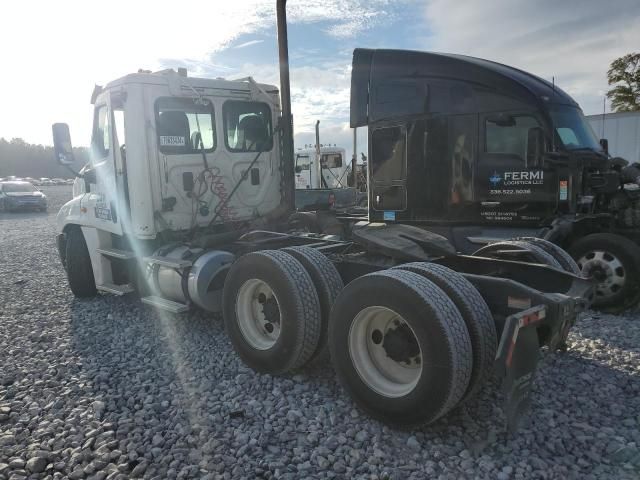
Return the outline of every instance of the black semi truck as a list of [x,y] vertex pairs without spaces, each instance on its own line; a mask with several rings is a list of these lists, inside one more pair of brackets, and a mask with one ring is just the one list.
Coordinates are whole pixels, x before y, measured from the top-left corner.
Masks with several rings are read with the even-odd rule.
[[583,275],[598,279],[595,307],[623,308],[637,301],[640,276],[639,258],[640,192],[638,185],[640,169],[619,158],[609,158],[606,140],[598,141],[576,102],[557,86],[531,74],[502,64],[466,56],[410,51],[358,49],[354,51],[351,90],[351,127],[369,126],[369,221],[412,224],[443,235],[461,252],[541,261],[540,252],[503,245],[501,240],[517,237],[545,238],[569,251]]

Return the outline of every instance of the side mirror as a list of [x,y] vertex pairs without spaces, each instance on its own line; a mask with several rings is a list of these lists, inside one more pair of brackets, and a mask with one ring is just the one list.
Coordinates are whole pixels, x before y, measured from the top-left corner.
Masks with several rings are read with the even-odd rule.
[[608,139],[604,138],[603,138],[599,140],[599,144],[600,144],[605,154],[609,155],[608,143]]
[[83,177],[87,185],[92,184],[96,184],[97,182],[97,178],[96,173],[94,169],[88,169],[83,172]]
[[527,167],[542,167],[545,150],[544,130],[540,127],[533,127],[528,130],[526,156],[526,163]]
[[74,162],[74,155],[71,142],[69,128],[66,123],[57,123],[52,125],[52,128],[55,156],[58,162],[62,165],[72,165]]

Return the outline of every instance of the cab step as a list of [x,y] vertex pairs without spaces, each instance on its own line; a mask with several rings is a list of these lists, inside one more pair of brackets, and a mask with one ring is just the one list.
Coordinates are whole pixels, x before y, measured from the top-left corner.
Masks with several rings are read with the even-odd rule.
[[119,296],[125,295],[125,294],[134,292],[133,286],[129,284],[121,284],[119,285],[108,283],[100,285],[96,285],[97,290],[113,294]]
[[98,248],[96,251],[104,256],[118,259],[125,260],[135,259],[136,257],[135,253],[132,251],[113,248]]
[[166,267],[171,268],[178,270],[183,270],[187,268],[192,266],[192,261],[188,260],[177,259],[160,256],[149,256],[143,258],[143,261],[149,264],[155,264]]
[[148,296],[141,298],[142,302],[148,305],[173,313],[177,314],[187,312],[190,308],[185,304],[175,302],[161,297],[155,296]]

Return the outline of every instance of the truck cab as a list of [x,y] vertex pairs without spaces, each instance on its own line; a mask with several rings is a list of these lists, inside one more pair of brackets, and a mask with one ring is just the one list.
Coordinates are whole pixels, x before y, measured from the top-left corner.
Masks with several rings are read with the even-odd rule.
[[315,189],[326,188],[335,189],[347,187],[348,173],[350,169],[346,161],[345,149],[334,146],[321,146],[319,150],[320,156],[320,171],[317,167],[317,152],[315,148],[304,148],[296,151],[295,156],[296,189]]
[[640,255],[638,222],[640,165],[628,165],[624,159],[610,159],[605,140],[598,141],[577,103],[553,83],[512,67],[473,57],[425,52],[355,49],[353,59],[351,94],[351,127],[369,126],[369,202],[369,220],[413,224],[445,236],[462,253],[472,253],[487,244],[510,238],[528,236],[545,238],[570,251],[585,276],[594,276],[599,282],[595,306],[628,306],[640,298]]
[[516,69],[488,61],[464,56],[414,52],[356,50],[354,54],[354,78],[352,86],[352,127],[368,124],[370,148],[369,172],[371,179],[369,215],[372,219],[450,225],[460,224],[521,226],[537,229],[550,224],[557,213],[570,210],[575,198],[569,190],[575,186],[569,174],[569,162],[551,161],[543,154],[572,147],[601,149],[577,105],[564,91],[541,79]]
[[[251,79],[235,80],[189,78],[184,71],[167,70],[155,73],[146,72],[131,74],[108,83],[104,88],[96,87],[92,96],[94,111],[89,163],[75,183],[72,200],[61,209],[57,219],[61,232],[71,223],[118,235],[128,235],[140,240],[151,240],[164,231],[183,231],[209,225],[215,216],[215,223],[245,221],[264,216],[276,210],[281,202],[281,180],[278,138],[273,136],[280,112],[278,90],[275,86],[258,84]],[[235,184],[240,184],[233,197],[225,204]],[[244,174],[248,181],[240,182]]]

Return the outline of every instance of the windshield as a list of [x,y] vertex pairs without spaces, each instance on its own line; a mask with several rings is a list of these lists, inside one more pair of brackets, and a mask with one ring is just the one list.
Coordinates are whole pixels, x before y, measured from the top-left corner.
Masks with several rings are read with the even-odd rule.
[[590,149],[596,151],[603,151],[590,125],[586,121],[581,111],[577,108],[569,106],[556,106],[551,109],[551,115],[555,130],[562,143],[567,150],[586,149]]
[[7,183],[3,185],[2,190],[5,192],[11,192],[15,193],[20,192],[36,192],[36,188],[32,184],[24,182],[26,183]]

